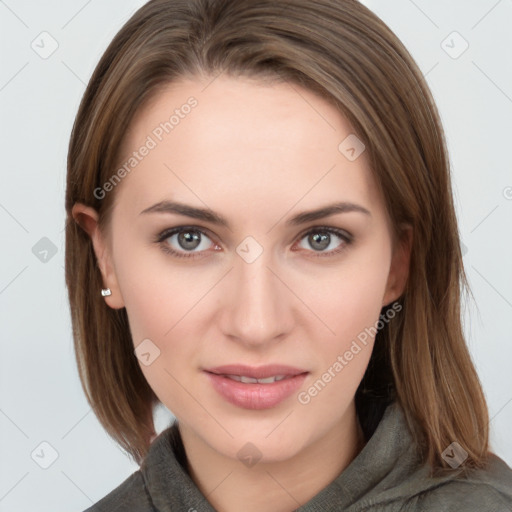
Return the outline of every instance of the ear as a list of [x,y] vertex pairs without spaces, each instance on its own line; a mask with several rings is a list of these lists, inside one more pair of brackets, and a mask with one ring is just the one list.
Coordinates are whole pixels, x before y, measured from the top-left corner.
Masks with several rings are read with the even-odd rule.
[[409,274],[410,258],[412,246],[413,233],[412,226],[404,224],[400,239],[396,241],[393,251],[392,259],[385,292],[383,299],[382,305],[387,306],[399,298],[402,294],[405,288]]
[[[96,210],[90,207],[80,203],[75,203],[72,209],[72,216],[76,223],[88,234],[91,239],[96,257],[98,266],[101,272],[105,288],[110,288],[112,294],[104,298],[106,303],[113,309],[119,309],[124,307],[124,301],[120,292],[117,279],[112,261],[112,256],[110,247],[104,235],[99,228],[98,221],[99,216]],[[99,296],[102,290],[97,290]]]

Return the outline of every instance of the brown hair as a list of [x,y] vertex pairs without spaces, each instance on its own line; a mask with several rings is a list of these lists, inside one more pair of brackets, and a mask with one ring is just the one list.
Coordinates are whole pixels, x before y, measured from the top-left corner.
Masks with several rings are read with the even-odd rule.
[[115,191],[98,200],[93,191],[109,180],[119,159],[121,143],[132,118],[164,86],[183,77],[229,75],[281,80],[303,86],[333,103],[365,144],[374,177],[381,191],[398,240],[403,222],[413,227],[413,241],[408,282],[399,302],[404,310],[377,333],[371,360],[356,395],[357,414],[369,435],[381,416],[376,412],[396,397],[403,409],[422,456],[436,475],[448,466],[440,454],[455,440],[469,453],[464,467],[485,467],[488,454],[488,411],[480,383],[465,342],[460,309],[461,291],[470,291],[464,272],[451,188],[449,163],[444,135],[436,106],[421,72],[401,42],[378,17],[355,0],[154,0],[141,7],[116,35],[99,62],[87,86],[74,123],[69,147],[66,198],[66,274],[78,371],[87,399],[105,430],[141,465],[154,434],[153,407],[159,400],[144,378],[135,355],[125,309],[109,309],[99,292],[103,285],[90,238],[72,218],[71,210],[76,201],[91,206],[98,212],[100,229],[108,229]]

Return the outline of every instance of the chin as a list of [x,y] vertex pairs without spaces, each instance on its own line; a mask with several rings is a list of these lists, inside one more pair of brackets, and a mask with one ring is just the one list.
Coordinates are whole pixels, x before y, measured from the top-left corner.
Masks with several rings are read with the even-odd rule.
[[281,428],[278,422],[272,421],[272,428],[258,427],[256,421],[252,420],[249,422],[243,422],[226,426],[233,438],[226,435],[211,437],[211,432],[205,432],[205,440],[211,447],[224,456],[243,462],[246,457],[256,459],[261,463],[271,463],[285,461],[291,459],[304,449],[311,437],[301,426],[301,432],[290,432],[290,426]]

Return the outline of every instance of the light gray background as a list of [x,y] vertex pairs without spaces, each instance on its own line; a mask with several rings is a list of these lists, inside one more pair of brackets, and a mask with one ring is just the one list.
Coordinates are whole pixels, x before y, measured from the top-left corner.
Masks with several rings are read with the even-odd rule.
[[[3,347],[0,362],[0,432],[0,511],[81,511],[96,502],[138,469],[104,432],[84,399],[75,365],[64,277],[64,203],[66,151],[73,120],[90,74],[113,36],[143,1],[130,0],[90,1],[46,1],[0,0],[0,33],[2,53],[0,72],[1,157],[0,220],[2,243],[0,274],[0,339]],[[448,140],[465,265],[478,307],[468,305],[466,326],[471,352],[484,386],[490,410],[493,450],[512,466],[512,334],[512,172],[510,155],[512,128],[512,0],[430,0],[363,1],[378,14],[403,41],[427,77],[441,113]],[[53,54],[44,59],[30,47],[33,41],[39,52],[51,50],[51,37],[39,35],[46,30],[59,45]],[[164,407],[156,414],[159,432],[173,416]],[[59,456],[46,470],[40,466],[52,462],[53,449]],[[465,39],[470,46],[460,56]]]

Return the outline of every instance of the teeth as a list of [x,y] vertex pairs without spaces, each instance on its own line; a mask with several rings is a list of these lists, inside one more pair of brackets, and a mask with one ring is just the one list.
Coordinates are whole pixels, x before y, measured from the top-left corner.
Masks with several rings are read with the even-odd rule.
[[[270,377],[262,379],[257,379],[258,383],[271,383],[282,379],[278,378],[282,376],[272,376],[274,377]],[[282,378],[284,378],[283,376]]]
[[241,376],[240,377],[240,382],[245,383],[258,383],[258,379],[249,377]]
[[224,375],[233,380],[244,383],[257,383],[264,384],[271,383],[282,380],[287,376],[281,375],[275,376],[259,379],[254,378],[245,376],[231,375]]

